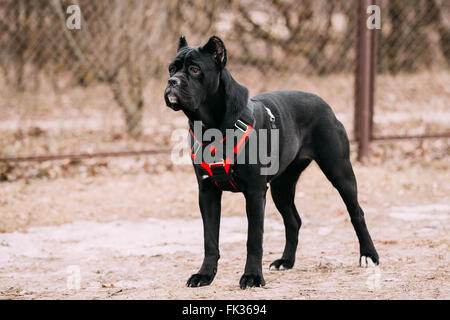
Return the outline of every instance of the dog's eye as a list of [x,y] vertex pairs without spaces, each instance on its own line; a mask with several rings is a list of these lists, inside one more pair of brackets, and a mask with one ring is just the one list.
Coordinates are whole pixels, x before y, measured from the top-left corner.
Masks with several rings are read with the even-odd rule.
[[197,74],[198,74],[200,70],[199,68],[195,66],[192,66],[189,68],[192,73]]
[[171,74],[175,73],[176,69],[176,67],[175,66],[171,66],[170,68],[169,66],[169,73]]

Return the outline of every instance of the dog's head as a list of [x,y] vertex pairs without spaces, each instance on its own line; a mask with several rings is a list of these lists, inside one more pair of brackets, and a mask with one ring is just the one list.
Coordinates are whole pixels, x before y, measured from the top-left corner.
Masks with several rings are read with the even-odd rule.
[[164,94],[166,105],[176,111],[181,109],[186,111],[195,112],[205,100],[209,94],[213,94],[218,90],[220,81],[220,74],[225,66],[227,59],[226,49],[224,44],[220,38],[212,36],[204,46],[196,47],[189,46],[184,36],[180,36],[177,53],[174,59],[169,65],[169,80]]

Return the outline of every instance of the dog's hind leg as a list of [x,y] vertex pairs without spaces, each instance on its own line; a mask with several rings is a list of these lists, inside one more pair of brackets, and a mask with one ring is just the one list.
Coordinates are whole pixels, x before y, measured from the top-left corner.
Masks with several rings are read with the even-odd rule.
[[281,213],[285,227],[285,233],[286,241],[284,251],[281,259],[278,259],[271,263],[270,268],[272,270],[292,269],[295,261],[295,256],[298,243],[298,235],[301,224],[301,220],[294,203],[296,184],[301,173],[310,163],[311,159],[299,159],[294,162],[276,179],[271,184],[271,191],[272,197],[277,209]]
[[349,142],[344,128],[339,121],[335,120],[332,123],[322,122],[315,128],[314,137],[315,152],[316,156],[315,160],[328,179],[338,191],[346,206],[353,226],[359,241],[360,247],[360,265],[364,267],[372,265],[378,265],[379,258],[366,225],[364,217],[364,213],[358,202],[357,195],[357,185],[356,180],[349,157]]

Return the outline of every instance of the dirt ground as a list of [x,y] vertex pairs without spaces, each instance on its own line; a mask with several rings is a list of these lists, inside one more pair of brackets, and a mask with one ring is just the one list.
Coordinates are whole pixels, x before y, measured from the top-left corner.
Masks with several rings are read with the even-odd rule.
[[297,188],[296,203],[303,219],[296,265],[289,271],[268,271],[269,263],[280,257],[284,243],[284,233],[282,221],[269,196],[266,207],[263,267],[266,287],[240,290],[238,284],[245,262],[246,220],[242,195],[225,193],[220,242],[221,256],[218,273],[211,287],[186,288],[185,283],[189,276],[197,271],[202,261],[202,226],[197,203],[197,192],[191,166],[182,166],[170,171],[153,174],[132,172],[91,177],[80,175],[58,179],[22,180],[0,184],[0,277],[0,298],[7,299],[450,299],[449,246],[450,192],[449,157],[433,162],[413,162],[404,164],[366,165],[355,164],[361,204],[366,214],[367,223],[380,257],[380,267],[366,269],[358,267],[358,243],[342,201],[314,163],[305,171]]

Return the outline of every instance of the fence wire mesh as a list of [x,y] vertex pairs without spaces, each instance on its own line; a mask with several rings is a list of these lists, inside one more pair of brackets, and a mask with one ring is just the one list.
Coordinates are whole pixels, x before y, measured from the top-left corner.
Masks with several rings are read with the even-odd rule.
[[[0,156],[87,152],[108,152],[170,145],[172,129],[185,126],[184,117],[166,110],[162,96],[167,77],[167,66],[175,51],[179,35],[184,34],[191,45],[201,45],[214,33],[224,40],[229,53],[228,66],[235,78],[249,88],[252,95],[264,91],[280,89],[297,89],[316,93],[330,103],[351,136],[353,121],[356,1],[269,0],[225,1],[170,1],[0,0]],[[448,117],[450,46],[450,2],[443,0],[378,0],[381,10],[381,30],[378,34],[377,73],[374,135],[442,132],[449,132]],[[79,6],[81,14],[81,28],[71,30],[66,25],[71,14],[66,11],[71,4]]]
[[450,59],[450,3],[446,1],[428,1],[416,0],[410,1],[395,0],[391,1],[379,1],[382,24],[378,39],[376,92],[375,99],[373,137],[397,136],[427,136],[450,135],[449,118],[449,106],[445,101],[449,96],[448,84],[450,83],[449,73]]
[[449,30],[450,4],[448,1],[432,1],[416,0],[410,1],[394,0],[392,1],[381,1],[382,22],[383,21],[379,52],[378,51],[379,59],[378,71],[395,74],[401,72],[416,72],[424,69],[446,67],[450,64],[450,28]]

